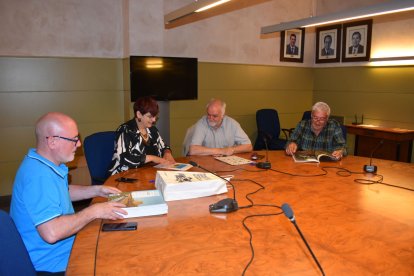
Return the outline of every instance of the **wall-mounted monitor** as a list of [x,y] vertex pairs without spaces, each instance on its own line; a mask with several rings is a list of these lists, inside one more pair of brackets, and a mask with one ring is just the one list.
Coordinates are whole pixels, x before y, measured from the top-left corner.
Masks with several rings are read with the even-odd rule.
[[131,95],[131,101],[134,102],[138,97],[147,96],[151,96],[160,101],[189,100],[197,99],[198,95],[198,62],[197,58],[176,57],[133,56],[130,56],[130,73]]

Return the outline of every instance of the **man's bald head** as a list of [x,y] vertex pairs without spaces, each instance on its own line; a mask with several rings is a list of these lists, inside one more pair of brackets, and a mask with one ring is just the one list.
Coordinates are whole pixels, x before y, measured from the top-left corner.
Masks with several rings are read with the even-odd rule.
[[35,132],[36,136],[37,144],[38,147],[46,143],[46,137],[54,136],[58,136],[62,134],[65,130],[70,129],[74,127],[76,128],[76,122],[70,117],[62,113],[56,112],[51,112],[46,114],[39,118],[36,124]]

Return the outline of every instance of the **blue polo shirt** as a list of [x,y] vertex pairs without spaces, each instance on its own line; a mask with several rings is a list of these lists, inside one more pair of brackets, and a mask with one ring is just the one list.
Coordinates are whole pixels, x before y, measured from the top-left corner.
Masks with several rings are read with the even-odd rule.
[[43,240],[36,228],[39,225],[62,215],[73,214],[74,210],[70,197],[68,187],[68,169],[66,165],[62,164],[58,166],[38,154],[35,149],[30,149],[28,153],[25,157],[17,172],[14,183],[10,210],[10,214],[14,221],[28,251],[33,264],[37,271],[47,271],[54,272],[65,271],[66,269],[75,235],[59,241],[54,244],[50,244]]

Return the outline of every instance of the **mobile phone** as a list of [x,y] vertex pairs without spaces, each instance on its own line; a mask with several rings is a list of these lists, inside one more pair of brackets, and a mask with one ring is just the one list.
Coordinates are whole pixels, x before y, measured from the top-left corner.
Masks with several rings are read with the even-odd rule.
[[256,152],[252,153],[251,158],[253,160],[259,160],[263,158],[265,156],[255,153]]
[[126,223],[104,223],[102,227],[102,231],[106,232],[113,231],[128,231],[137,230],[137,222],[128,222]]
[[119,182],[132,183],[137,181],[137,179],[135,178],[119,177],[121,178],[114,179]]

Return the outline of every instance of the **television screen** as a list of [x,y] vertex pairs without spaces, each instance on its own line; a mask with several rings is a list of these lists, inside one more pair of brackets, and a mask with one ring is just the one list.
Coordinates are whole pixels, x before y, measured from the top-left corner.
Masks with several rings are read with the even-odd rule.
[[187,100],[197,99],[198,95],[198,62],[197,58],[169,57],[139,56],[130,56],[130,73],[131,95],[131,101],[135,101],[138,97],[147,96],[151,96],[160,101]]

